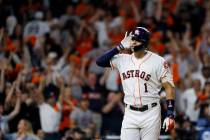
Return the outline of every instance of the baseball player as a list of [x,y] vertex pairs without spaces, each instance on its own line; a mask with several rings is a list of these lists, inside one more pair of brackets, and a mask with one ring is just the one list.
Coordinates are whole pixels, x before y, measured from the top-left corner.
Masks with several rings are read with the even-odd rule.
[[[118,69],[121,78],[124,94],[125,112],[121,130],[121,140],[156,140],[159,138],[161,125],[161,119],[160,106],[159,102],[160,98],[158,93],[163,86],[166,92],[167,104],[167,116],[163,123],[163,127],[165,131],[169,131],[174,128],[174,103],[175,105],[174,96],[174,84],[172,79],[172,75],[169,67],[166,61],[160,56],[147,50],[149,40],[150,36],[150,32],[146,28],[142,27],[136,27],[130,34],[126,33],[124,38],[118,46],[105,53],[97,59],[96,64],[102,67],[109,67]],[[131,54],[120,53],[121,51],[126,49],[131,50]]]

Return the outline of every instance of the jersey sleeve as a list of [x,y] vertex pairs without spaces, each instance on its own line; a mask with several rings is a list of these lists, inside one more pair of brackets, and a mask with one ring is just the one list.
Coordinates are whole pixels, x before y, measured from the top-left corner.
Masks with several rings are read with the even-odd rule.
[[119,55],[115,55],[110,61],[110,64],[112,69],[119,69],[123,56],[122,54],[117,54]]
[[159,65],[158,68],[158,78],[161,82],[162,83],[168,82],[174,87],[173,77],[168,63],[163,59]]

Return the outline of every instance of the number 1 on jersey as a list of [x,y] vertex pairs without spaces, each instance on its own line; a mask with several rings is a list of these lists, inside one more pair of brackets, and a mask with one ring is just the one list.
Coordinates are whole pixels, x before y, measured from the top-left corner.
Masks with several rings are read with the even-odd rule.
[[146,92],[148,92],[147,85],[148,84],[144,83],[145,91]]

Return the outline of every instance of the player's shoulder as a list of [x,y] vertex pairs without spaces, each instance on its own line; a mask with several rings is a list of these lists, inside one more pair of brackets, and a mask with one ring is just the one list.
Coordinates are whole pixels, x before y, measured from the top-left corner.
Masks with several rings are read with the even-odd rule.
[[132,54],[124,53],[120,53],[114,56],[117,57],[123,57],[124,58],[132,56],[130,55]]
[[154,60],[162,62],[166,61],[165,60],[164,58],[156,53],[150,51],[146,51],[150,54],[151,54],[151,56]]

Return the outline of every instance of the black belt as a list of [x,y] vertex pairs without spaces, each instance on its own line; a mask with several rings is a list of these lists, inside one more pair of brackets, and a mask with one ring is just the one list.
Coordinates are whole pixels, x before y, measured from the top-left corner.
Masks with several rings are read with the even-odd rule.
[[[141,107],[137,107],[130,105],[129,104],[129,107],[131,110],[144,112],[145,111],[149,109],[149,106],[148,105],[144,105]],[[155,102],[153,103],[151,103],[151,107],[153,108],[153,107],[157,106],[157,103]],[[127,104],[124,105],[128,106]]]

